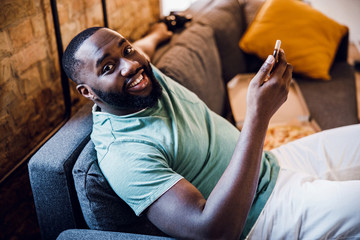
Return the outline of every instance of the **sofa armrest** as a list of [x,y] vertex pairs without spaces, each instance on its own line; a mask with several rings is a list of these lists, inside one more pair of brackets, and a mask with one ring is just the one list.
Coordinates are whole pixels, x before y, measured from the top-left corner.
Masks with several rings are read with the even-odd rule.
[[54,239],[65,229],[82,227],[86,226],[83,219],[73,183],[72,170],[74,164],[78,156],[89,139],[92,127],[91,105],[87,104],[79,111],[48,141],[34,154],[30,160],[28,165],[30,181],[32,190],[39,224],[42,237],[42,239]]
[[94,230],[82,229],[71,229],[63,232],[58,236],[57,240],[67,240],[71,239],[82,240],[97,240],[102,239],[123,240],[170,240],[174,238],[162,237],[158,236],[144,235],[128,233],[115,232],[105,231]]

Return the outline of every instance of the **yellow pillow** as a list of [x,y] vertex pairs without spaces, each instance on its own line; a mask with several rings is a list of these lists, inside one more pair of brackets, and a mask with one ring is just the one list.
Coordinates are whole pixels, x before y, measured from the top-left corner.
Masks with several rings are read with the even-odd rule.
[[294,72],[316,79],[330,80],[329,71],[342,37],[347,33],[348,28],[327,17],[310,6],[298,0],[267,0],[259,11],[255,18],[241,39],[239,44],[242,50],[248,53],[255,54],[265,60],[267,56],[272,53],[276,40],[280,39],[282,43],[281,47],[285,51],[288,62],[292,64],[294,68]]

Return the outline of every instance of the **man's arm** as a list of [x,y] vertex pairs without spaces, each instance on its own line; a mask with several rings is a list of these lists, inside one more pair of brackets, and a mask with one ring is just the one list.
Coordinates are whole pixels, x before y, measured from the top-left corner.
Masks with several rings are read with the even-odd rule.
[[167,29],[167,26],[163,23],[156,23],[150,29],[148,34],[147,34],[142,38],[132,43],[132,45],[143,53],[150,60],[155,52],[156,48],[162,43],[169,40],[172,37],[173,33]]
[[206,201],[201,194],[191,183],[184,179],[180,181],[165,193],[147,209],[147,218],[160,229],[171,236],[180,238],[201,239],[238,239],[241,233],[257,189],[263,145],[267,127],[271,117],[286,100],[292,73],[292,66],[286,62],[285,53],[281,50],[279,61],[268,81],[265,80],[273,65],[274,59],[271,55],[250,83],[247,100],[247,110],[244,125],[230,163]]

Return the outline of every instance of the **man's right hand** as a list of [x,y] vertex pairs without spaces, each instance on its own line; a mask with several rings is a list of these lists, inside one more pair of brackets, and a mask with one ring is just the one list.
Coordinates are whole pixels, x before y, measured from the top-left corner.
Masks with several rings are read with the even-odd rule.
[[250,83],[247,95],[247,113],[248,117],[261,118],[268,121],[279,108],[286,101],[292,76],[292,72],[293,68],[291,64],[287,63],[284,51],[281,48],[279,55],[279,60],[269,78],[268,77],[272,68],[274,64],[274,57],[270,55]]

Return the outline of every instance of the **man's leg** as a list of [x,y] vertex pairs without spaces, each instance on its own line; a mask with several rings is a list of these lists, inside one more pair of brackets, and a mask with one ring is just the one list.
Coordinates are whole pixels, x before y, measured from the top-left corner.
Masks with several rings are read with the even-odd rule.
[[360,124],[337,128],[321,132],[298,140],[285,145],[273,150],[272,151],[277,158],[281,167],[298,172],[302,172],[318,178],[318,179],[335,180],[360,180]]
[[344,181],[338,181],[320,180],[305,174],[282,169],[279,174],[278,180],[272,194],[260,216],[248,236],[249,239],[304,239],[308,240],[317,239],[360,239],[360,180]]
[[360,238],[360,124],[322,132],[285,145],[272,151],[278,159],[281,168],[275,188],[262,213],[249,235],[250,239],[295,239],[350,238]]

